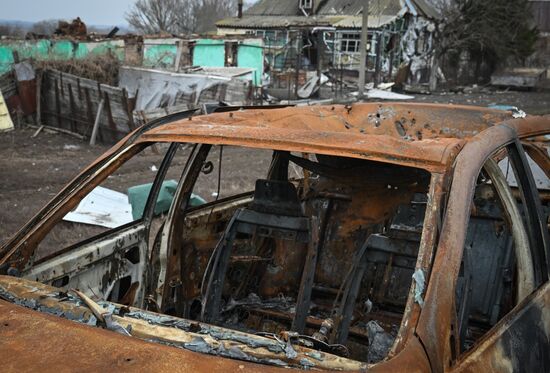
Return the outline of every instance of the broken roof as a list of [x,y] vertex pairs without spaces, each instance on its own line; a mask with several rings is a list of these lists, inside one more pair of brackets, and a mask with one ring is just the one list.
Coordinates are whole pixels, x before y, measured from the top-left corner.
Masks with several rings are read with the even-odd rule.
[[[371,16],[390,15],[396,15],[407,6],[412,13],[416,12],[420,15],[428,17],[438,18],[439,14],[435,8],[424,0],[378,0],[369,2],[369,13]],[[299,8],[299,0],[280,0],[276,1],[268,0],[260,0],[245,12],[245,16],[251,15],[288,16],[298,15],[303,16],[302,12]],[[316,2],[314,15],[349,15],[353,16],[362,14],[364,0],[327,0]]]
[[[363,7],[363,0],[328,0],[315,2],[315,8],[313,15],[306,17],[300,9],[298,0],[260,0],[245,12],[243,18],[231,17],[217,22],[217,27],[246,28],[277,28],[296,27],[329,26],[340,28],[361,28],[362,22],[361,16]],[[393,21],[398,17],[406,13],[436,19],[440,17],[436,9],[432,6],[427,4],[425,0],[380,0],[369,3],[369,28],[378,28]],[[350,17],[354,18],[352,22],[346,21]]]
[[139,138],[138,142],[158,141],[163,142],[185,142],[243,146],[290,151],[314,153],[374,160],[422,168],[432,171],[444,170],[466,141],[482,130],[512,117],[510,112],[481,108],[429,104],[393,103],[389,104],[363,103],[351,105],[293,107],[278,109],[256,109],[199,116],[164,125],[148,130]]
[[[361,28],[362,20],[362,16],[313,16],[309,17],[299,16],[249,16],[242,18],[227,18],[216,23],[217,27],[242,28],[268,29],[275,28],[287,28],[292,27],[296,28],[305,27],[333,27],[341,29]],[[379,28],[394,21],[398,17],[385,15],[383,16],[369,16],[369,28]]]

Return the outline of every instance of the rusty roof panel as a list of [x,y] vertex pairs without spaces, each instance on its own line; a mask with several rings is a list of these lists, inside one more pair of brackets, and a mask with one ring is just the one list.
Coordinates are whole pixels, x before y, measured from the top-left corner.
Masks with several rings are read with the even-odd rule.
[[482,130],[511,117],[510,113],[489,109],[439,105],[365,103],[367,104],[297,107],[267,110],[260,109],[200,116],[155,128],[145,133],[139,141],[174,141],[234,145],[293,151],[302,151],[383,161],[424,168],[431,171],[442,170],[458,151],[464,139],[470,138]]

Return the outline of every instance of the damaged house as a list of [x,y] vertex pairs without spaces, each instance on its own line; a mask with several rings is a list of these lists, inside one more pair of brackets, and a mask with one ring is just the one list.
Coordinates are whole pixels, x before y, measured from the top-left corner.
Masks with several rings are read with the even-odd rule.
[[[285,0],[277,1],[261,0],[244,12],[239,12],[238,16],[217,21],[218,35],[237,34],[249,34],[263,37],[266,50],[266,70],[271,71],[272,85],[277,84],[282,80],[291,80],[283,73],[293,69],[307,71],[324,70],[337,70],[356,74],[359,66],[363,3],[361,0]],[[411,83],[421,83],[429,81],[433,47],[433,36],[440,16],[437,10],[423,0],[383,0],[370,3],[368,22],[368,51],[367,76],[370,81],[379,82],[392,79],[397,75]],[[295,84],[302,85],[305,77],[296,79]],[[404,69],[402,73],[398,74],[400,67]]]

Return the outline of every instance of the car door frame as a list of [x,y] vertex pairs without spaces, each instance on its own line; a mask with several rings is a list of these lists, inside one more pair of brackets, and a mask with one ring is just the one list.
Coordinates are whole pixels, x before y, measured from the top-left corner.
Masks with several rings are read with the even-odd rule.
[[[98,296],[106,300],[111,292],[119,293],[118,288],[121,279],[129,276],[131,284],[127,291],[129,304],[142,307],[147,280],[150,248],[148,239],[157,198],[169,168],[180,144],[171,143],[162,160],[148,196],[142,217],[132,222],[87,239],[65,248],[36,262],[33,259],[36,247],[29,254],[29,259],[20,273],[23,277],[46,283],[51,283],[63,289],[78,288],[91,296]],[[63,202],[46,209],[47,218],[41,223],[41,230],[30,237],[34,242],[40,242],[62,218],[70,208],[71,210],[86,195],[123,164],[149,147],[153,143],[142,143],[137,146],[131,145],[123,149],[100,166],[89,172],[82,183],[64,197]],[[132,253],[133,249],[137,249],[139,254]],[[117,294],[119,299],[124,294]]]
[[[524,138],[546,133],[549,126],[550,118],[538,117],[532,117],[524,119],[512,120],[492,127],[482,132],[470,139],[456,159],[454,166],[449,172],[453,172],[453,182],[451,186],[443,224],[431,275],[425,295],[424,304],[416,329],[416,333],[420,339],[429,357],[432,371],[437,372],[443,372],[450,368],[452,360],[451,336],[453,332],[451,328],[455,318],[455,289],[462,258],[468,220],[470,215],[470,203],[473,199],[475,184],[478,175],[486,160],[499,149],[513,143],[520,144],[518,138]],[[546,234],[545,245],[547,245],[547,231]],[[541,215],[536,218],[541,222]],[[540,199],[534,202],[540,204]]]

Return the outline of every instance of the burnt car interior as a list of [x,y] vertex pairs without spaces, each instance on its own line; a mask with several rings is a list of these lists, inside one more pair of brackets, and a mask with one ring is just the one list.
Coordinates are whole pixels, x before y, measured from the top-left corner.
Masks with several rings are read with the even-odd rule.
[[[171,224],[177,233],[170,250],[175,270],[167,275],[166,283],[178,284],[164,299],[161,311],[172,315],[275,338],[283,333],[290,333],[297,343],[330,353],[363,361],[376,362],[386,357],[399,328],[412,281],[426,206],[430,174],[423,170],[370,161],[319,155],[306,156],[276,150],[265,178],[256,180],[254,192],[189,209]],[[289,178],[289,166],[302,170],[303,178]],[[158,275],[158,262],[153,251],[152,268],[156,262]],[[210,146],[203,146],[204,158]]]

